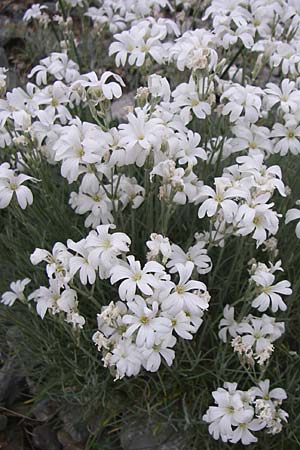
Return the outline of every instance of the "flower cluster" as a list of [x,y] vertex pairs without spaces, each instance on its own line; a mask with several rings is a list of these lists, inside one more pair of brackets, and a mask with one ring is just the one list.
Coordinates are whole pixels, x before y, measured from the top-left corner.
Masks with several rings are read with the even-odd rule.
[[[109,232],[113,225],[99,225],[96,229],[91,231],[86,238],[76,242],[69,239],[66,246],[56,242],[51,253],[42,249],[36,249],[31,256],[31,263],[37,264],[43,261],[47,262],[46,271],[49,278],[49,287],[42,286],[28,296],[28,300],[34,300],[37,304],[37,312],[43,318],[48,310],[51,314],[65,313],[66,321],[76,327],[82,328],[85,322],[84,316],[79,315],[75,275],[83,286],[95,284],[97,278],[110,281],[111,285],[121,281],[118,290],[120,300],[103,307],[98,317],[98,330],[92,338],[100,351],[103,347],[105,365],[111,367],[117,378],[138,374],[142,366],[147,370],[157,371],[161,362],[161,355],[170,366],[175,356],[173,348],[177,340],[172,332],[184,339],[191,339],[202,323],[202,317],[209,304],[210,297],[204,283],[194,279],[194,263],[189,260],[184,263],[176,263],[176,246],[179,250],[181,259],[185,252],[160,235],[152,235],[147,245],[152,251],[151,258],[161,259],[165,266],[154,260],[149,261],[143,266],[133,255],[125,256],[129,251],[130,239],[125,233]],[[200,253],[196,267],[199,272],[204,265],[206,273],[209,259],[202,248],[202,263]],[[172,273],[177,275],[178,281],[173,282],[165,267],[171,267]]]
[[[229,340],[245,371],[253,371],[257,380],[265,379],[277,341],[285,331],[284,321],[268,315],[287,311],[288,305],[284,297],[292,295],[291,282],[281,278],[281,233],[284,223],[300,219],[300,209],[290,207],[295,192],[288,185],[288,167],[300,156],[300,10],[296,0],[215,0],[200,2],[193,0],[103,0],[90,3],[82,0],[63,0],[57,3],[54,15],[45,5],[31,5],[23,19],[55,30],[60,49],[43,58],[29,73],[27,85],[6,92],[6,69],[0,67],[0,146],[1,150],[0,181],[0,208],[7,208],[15,196],[22,210],[33,203],[33,195],[24,182],[35,182],[31,168],[43,163],[51,175],[54,170],[61,175],[60,183],[70,185],[66,201],[73,212],[83,217],[79,241],[74,241],[70,230],[65,243],[55,242],[51,252],[37,247],[30,257],[32,264],[46,263],[47,286],[36,286],[26,298],[24,290],[29,278],[11,284],[11,291],[3,294],[1,302],[10,307],[18,299],[23,303],[34,300],[39,317],[54,315],[71,324],[78,334],[94,329],[92,340],[101,354],[101,363],[118,379],[137,375],[144,369],[153,373],[165,364],[171,366],[174,360],[176,341],[195,339],[209,306],[210,292],[217,295],[210,310],[217,319],[208,318],[207,328],[214,327],[221,314],[222,305],[226,304],[219,326],[219,337],[224,343]],[[246,391],[239,391],[235,383],[227,383],[212,394],[216,402],[204,417],[214,438],[233,443],[249,444],[257,440],[252,431],[264,430],[272,434],[279,432],[288,415],[278,407],[287,394],[281,389],[269,390],[269,379]],[[251,259],[249,274],[241,272],[232,302],[218,298],[216,280],[227,282],[219,271],[232,259],[226,253],[237,241],[246,246]],[[96,62],[87,67],[79,58],[86,39],[71,30],[75,8],[86,23],[91,22],[91,34],[109,61],[105,69],[98,70]],[[116,114],[125,100],[124,114]],[[251,307],[262,313],[261,317],[252,314]],[[261,263],[264,254],[268,257],[269,264]],[[300,239],[300,221],[295,228]],[[84,326],[94,314],[94,323]]]
[[275,278],[274,272],[283,271],[280,260],[276,264],[269,267],[262,263],[253,264],[252,269],[253,273],[251,276],[250,282],[254,283],[258,295],[255,298],[252,302],[252,307],[256,308],[261,312],[266,311],[269,307],[274,313],[280,310],[285,311],[287,307],[282,298],[281,295],[291,295],[292,293],[290,281],[284,280],[274,284]]
[[184,264],[177,263],[174,268],[178,274],[178,282],[174,283],[162,265],[155,261],[147,262],[144,267],[131,255],[121,265],[114,265],[110,271],[112,284],[123,279],[119,287],[119,297],[124,302],[111,303],[98,314],[98,331],[94,334],[93,339],[99,350],[105,348],[104,364],[111,368],[117,379],[126,376],[137,375],[142,367],[153,372],[158,370],[163,358],[170,367],[176,354],[173,349],[177,340],[175,336],[190,340],[201,325],[204,311],[208,309],[210,297],[203,282],[192,279],[194,265],[190,260]]
[[[285,330],[285,326],[284,322],[277,322],[274,317],[269,316],[265,314],[261,317],[257,317],[250,314],[237,321],[234,316],[235,312],[233,306],[226,305],[223,312],[223,317],[219,324],[219,337],[225,343],[230,336],[232,346],[235,352],[237,352],[242,362],[248,365],[253,366],[256,360],[261,367],[267,364],[274,350],[273,342],[281,337]],[[248,290],[245,294],[245,300],[251,301],[251,306],[261,312],[266,311],[269,307],[273,313],[281,310],[285,311],[287,307],[280,295],[291,295],[292,291],[290,287],[290,282],[286,280],[274,284],[275,277],[274,273],[277,271],[283,271],[280,260],[274,264],[270,263],[269,267],[265,264],[260,262],[252,261],[250,272],[251,276]]]
[[203,418],[205,422],[209,423],[209,432],[215,440],[221,438],[223,442],[238,443],[240,440],[243,445],[247,445],[257,442],[257,438],[252,432],[263,430],[267,433],[274,434],[279,433],[282,428],[282,422],[287,422],[288,414],[280,406],[287,396],[283,388],[277,388],[270,390],[270,381],[267,379],[261,381],[255,386],[246,391],[239,391],[237,383],[231,383],[225,382],[223,388],[219,388],[212,393],[216,406],[210,406]]
[[223,312],[224,316],[219,325],[220,330],[218,335],[223,342],[227,342],[228,336],[232,338],[231,342],[234,350],[245,364],[253,366],[256,360],[261,366],[267,363],[274,349],[273,342],[281,337],[285,330],[285,326],[283,322],[276,322],[274,318],[264,314],[261,318],[250,315],[243,317],[241,321],[236,321],[234,317],[234,307],[226,305]]

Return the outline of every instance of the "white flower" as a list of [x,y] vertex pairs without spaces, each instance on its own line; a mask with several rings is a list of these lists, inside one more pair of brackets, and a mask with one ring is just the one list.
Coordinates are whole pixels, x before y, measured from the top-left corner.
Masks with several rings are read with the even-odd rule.
[[[120,76],[110,71],[106,71],[101,75],[100,80],[95,72],[90,72],[81,76],[82,77],[73,84],[77,86],[79,82],[83,87],[87,87],[90,94],[94,99],[98,98],[100,102],[103,97],[112,101],[113,97],[120,98],[122,94],[121,84],[124,88],[125,84]],[[116,81],[107,82],[109,78],[114,78],[118,83],[114,82]]]
[[[235,152],[243,150],[257,149],[269,154],[272,152],[273,147],[270,138],[270,130],[266,127],[259,126],[252,124],[250,124],[242,119],[239,119],[236,124],[232,129],[233,132],[236,137],[231,140],[230,143],[233,148]],[[263,153],[260,158],[258,154],[254,156],[256,162],[261,158],[263,162]]]
[[79,271],[80,282],[84,285],[88,284],[86,283],[94,284],[96,280],[96,267],[90,263],[88,259],[89,253],[88,249],[86,247],[86,242],[84,238],[76,243],[72,240],[68,238],[67,244],[68,248],[76,252],[76,256],[71,256],[69,263],[70,271],[70,275],[73,276]]
[[60,137],[54,145],[55,155],[55,161],[62,161],[61,172],[62,176],[68,179],[69,183],[71,183],[77,179],[80,173],[84,172],[88,164],[99,163],[106,150],[106,136],[97,125],[86,122],[81,123],[78,118],[72,125],[63,127]]
[[29,22],[31,19],[40,19],[43,13],[43,9],[44,10],[49,8],[45,5],[42,5],[42,7],[39,3],[31,5],[31,8],[27,9],[23,17],[23,21]]
[[107,362],[111,366],[116,366],[117,375],[115,379],[122,379],[125,375],[129,377],[135,375],[139,373],[141,367],[142,359],[141,350],[134,344],[130,340],[126,339],[122,339],[112,351],[112,354]]
[[214,439],[218,439],[221,435],[222,440],[225,442],[233,436],[233,426],[237,426],[247,420],[249,416],[249,411],[245,410],[243,402],[239,393],[233,390],[233,392],[229,392],[223,388],[219,388],[212,393],[217,406],[210,406],[203,418],[204,421],[210,423],[209,430],[210,434],[213,434]]
[[180,150],[177,152],[176,157],[181,165],[187,164],[190,168],[198,163],[198,159],[207,160],[207,155],[204,149],[198,146],[200,142],[201,137],[198,133],[194,133],[189,129],[187,134],[183,133],[178,133],[176,137],[179,139],[179,146]]
[[263,243],[267,239],[268,235],[267,232],[273,235],[277,233],[279,224],[278,215],[275,211],[271,210],[273,203],[268,204],[266,203],[270,197],[270,193],[258,195],[256,198],[250,200],[249,204],[245,203],[240,206],[235,219],[238,227],[237,234],[244,236],[251,234],[253,231],[253,237],[257,242],[257,247]]
[[227,333],[232,337],[236,337],[237,335],[238,322],[234,319],[234,307],[229,307],[231,306],[227,305],[224,307],[223,314],[224,318],[222,318],[219,324],[219,334],[218,334],[220,338],[224,343],[227,342]]
[[194,280],[190,280],[194,269],[194,265],[190,260],[184,264],[176,264],[176,268],[179,274],[179,280],[178,284],[174,286],[174,290],[162,303],[162,309],[170,314],[175,314],[181,311],[187,311],[192,314],[201,315],[202,311],[208,309],[208,298],[204,294],[206,293],[207,289],[204,283]]
[[85,318],[78,313],[79,312],[75,312],[71,311],[73,312],[68,313],[66,318],[65,321],[72,324],[74,328],[77,328],[82,329],[85,323]]
[[292,291],[290,288],[291,285],[289,281],[286,280],[273,284],[275,280],[275,277],[272,273],[263,273],[256,274],[251,277],[254,282],[261,288],[261,293],[253,300],[252,305],[253,307],[258,308],[259,311],[266,311],[271,302],[271,308],[273,312],[277,312],[279,309],[283,311],[287,310],[287,305],[283,301],[281,295],[291,295]]
[[293,121],[287,121],[285,126],[279,123],[275,123],[275,124],[271,133],[272,137],[276,138],[277,141],[274,147],[274,152],[278,153],[282,156],[286,155],[290,151],[292,154],[297,155],[300,153],[300,126],[297,126],[297,123]]
[[275,400],[280,402],[280,403],[287,398],[287,395],[284,389],[280,388],[277,388],[270,390],[270,379],[266,379],[259,382],[257,387],[253,387],[251,390],[253,394],[257,397],[260,397],[267,401],[271,400]]
[[[139,35],[134,35],[128,31],[124,31],[119,34],[115,34],[114,37],[118,42],[114,42],[110,45],[109,50],[109,56],[116,54],[115,63],[118,68],[122,63],[123,67],[126,63],[128,53],[130,53],[137,47],[138,43]],[[133,62],[132,58],[129,59],[129,64],[132,64]]]
[[67,54],[63,53],[54,52],[50,54],[50,56],[45,58],[40,61],[40,64],[34,67],[28,76],[30,78],[34,75],[36,75],[36,81],[38,85],[43,84],[47,84],[47,75],[50,74],[56,78],[54,79],[61,80],[66,79],[64,80],[68,83],[75,81],[79,77],[78,66],[75,62],[68,58]]
[[[205,119],[206,116],[211,114],[211,106],[208,102],[208,98],[210,94],[211,86],[205,86],[205,80],[201,79],[197,86],[192,76],[188,83],[180,83],[172,93],[172,95],[174,98],[174,103],[176,107],[181,109],[180,116],[184,123],[185,124],[189,123],[192,119],[191,110],[197,118],[201,119]],[[202,96],[202,92],[208,92],[208,95]]]
[[161,314],[163,315],[161,316],[166,317],[171,320],[172,329],[177,333],[177,335],[185,339],[191,340],[194,336],[190,333],[195,333],[196,331],[196,327],[191,324],[191,320],[189,316],[183,311],[181,311],[176,314],[170,314],[168,310]]
[[109,341],[104,335],[104,334],[99,331],[96,331],[92,337],[93,342],[94,342],[97,347],[98,351],[102,350],[100,349],[102,348],[109,349]]
[[221,98],[221,102],[225,99],[228,100],[223,109],[222,113],[226,115],[230,114],[230,121],[235,123],[244,111],[244,118],[251,123],[255,123],[258,119],[260,114],[261,102],[261,96],[263,92],[260,88],[253,86],[248,85],[244,87],[238,84],[234,84],[225,91]]
[[137,332],[135,341],[138,347],[145,345],[148,349],[154,345],[156,333],[158,335],[171,333],[171,322],[169,318],[159,316],[158,306],[158,302],[153,302],[150,308],[142,297],[136,295],[132,300],[128,302],[128,308],[134,314],[126,314],[123,318],[124,323],[130,325],[125,334],[125,338],[131,337],[133,333]]
[[90,232],[86,239],[85,247],[88,249],[88,260],[92,265],[94,267],[99,267],[100,272],[102,266],[107,269],[111,268],[115,261],[117,256],[123,253],[127,253],[129,250],[129,246],[131,242],[130,238],[124,233],[119,232],[110,234],[109,229],[114,227],[111,225],[101,225],[96,228],[96,231]]
[[32,281],[28,278],[24,278],[26,279],[16,281],[11,283],[10,286],[10,291],[8,291],[2,294],[1,303],[2,303],[7,306],[12,306],[15,302],[16,300],[25,301],[25,297],[24,292],[26,285],[27,285]]
[[169,33],[180,34],[179,29],[175,22],[169,19],[160,18],[156,21],[153,17],[149,17],[144,20],[142,20],[133,25],[130,30],[126,30],[119,34],[115,34],[114,38],[120,42],[113,42],[110,46],[109,51],[109,55],[116,54],[116,65],[119,66],[120,64],[125,65],[128,54],[129,56],[128,61],[130,65],[135,65],[140,68],[145,62],[147,56],[149,55],[157,62],[161,64],[166,57],[165,45],[161,44]]
[[[280,432],[282,428],[281,420],[287,421],[288,414],[277,407],[286,396],[285,392],[280,389],[273,391],[274,401],[271,400],[269,393],[269,380],[264,380],[259,383],[259,387],[253,387],[247,391],[237,390],[237,383],[224,383],[224,388],[219,388],[212,393],[217,406],[210,406],[203,418],[203,420],[209,423],[209,432],[215,440],[221,438],[223,442],[227,442],[236,443],[240,440],[244,446],[258,441],[251,431],[258,431],[265,428],[268,433],[274,434]],[[256,399],[256,396],[260,397],[265,396],[266,400],[260,398]]]
[[[24,209],[29,205],[33,204],[33,196],[31,191],[28,187],[23,185],[24,182],[29,180],[36,181],[33,177],[26,175],[22,174],[16,175],[14,170],[9,169],[9,163],[3,163],[0,167],[0,209],[6,208],[9,205],[15,193],[18,202],[21,208]],[[8,170],[3,170],[3,168],[6,169]]]
[[63,308],[67,309],[68,311],[71,310],[70,305],[72,305],[72,307],[76,307],[77,303],[77,296],[76,292],[72,289],[67,289],[61,292],[61,284],[59,280],[53,279],[49,279],[49,289],[43,286],[39,288],[29,295],[28,300],[34,300],[37,304],[36,309],[39,316],[43,319],[48,309],[50,310],[52,314],[56,314],[61,310],[58,302],[61,302]]
[[151,348],[145,348],[142,350],[143,360],[144,358],[143,365],[146,370],[153,372],[157,372],[161,364],[162,358],[164,359],[169,366],[171,366],[175,357],[175,352],[172,348],[176,343],[176,338],[171,335],[156,335],[154,343]]
[[136,163],[138,167],[143,166],[149,153],[152,148],[160,145],[162,134],[164,127],[160,118],[150,118],[145,109],[136,108],[135,113],[128,113],[128,124],[122,124],[119,126],[120,132],[120,138],[119,145],[125,147],[126,153],[126,164],[131,164]]
[[182,72],[186,67],[191,70],[203,69],[208,68],[208,70],[214,69],[218,61],[218,57],[217,52],[213,49],[214,43],[214,35],[206,29],[197,29],[195,30],[188,30],[181,36],[171,48],[169,58],[176,61],[177,68]]
[[282,42],[278,41],[276,47],[276,49],[270,59],[270,65],[276,67],[281,65],[281,69],[284,75],[287,75],[289,72],[291,75],[295,75],[299,73],[298,67],[300,60],[300,56],[293,45],[290,43]]
[[[286,224],[294,220],[300,219],[300,210],[295,208],[291,208],[293,209],[288,210],[286,214],[285,221]],[[295,232],[298,239],[300,239],[300,220],[296,226],[295,231]]]
[[224,215],[225,222],[231,223],[238,210],[238,206],[236,202],[231,199],[238,195],[242,196],[244,195],[242,191],[238,192],[236,189],[228,188],[221,180],[215,179],[216,192],[209,186],[204,186],[200,189],[200,193],[197,198],[203,199],[201,198],[210,197],[203,201],[203,202],[199,208],[198,213],[198,217],[202,218],[206,215],[210,217],[214,216],[220,208]]
[[168,81],[167,78],[161,76],[156,74],[153,74],[149,76],[148,81],[148,87],[150,94],[154,97],[161,97],[162,100],[167,102],[170,100],[171,92],[170,86]]
[[85,227],[91,227],[96,228],[100,223],[107,224],[113,222],[113,218],[112,213],[113,208],[111,200],[107,196],[105,192],[103,187],[99,184],[94,186],[90,183],[89,189],[83,189],[81,186],[78,194],[74,192],[71,193],[70,200],[69,202],[73,209],[75,209],[75,212],[79,214],[84,214],[90,212],[89,216],[85,219]]
[[212,268],[212,263],[211,259],[207,254],[207,250],[204,248],[206,244],[204,241],[198,241],[197,243],[189,248],[187,252],[184,252],[181,247],[175,244],[171,244],[171,253],[166,267],[170,269],[170,273],[176,273],[176,264],[180,263],[185,264],[188,260],[194,263],[196,267],[199,274],[205,274],[209,272]]
[[264,428],[266,426],[258,419],[253,419],[254,413],[253,407],[246,412],[247,416],[244,418],[242,423],[238,424],[237,428],[233,431],[232,436],[230,439],[230,443],[236,443],[241,441],[243,445],[248,445],[252,443],[255,443],[259,440],[249,431],[258,431]]
[[150,236],[150,240],[146,242],[146,244],[150,251],[147,255],[147,259],[150,260],[154,259],[159,256],[160,252],[163,258],[163,263],[167,261],[170,256],[172,251],[171,246],[171,245],[168,238],[161,235],[160,234],[152,233]]
[[282,421],[287,422],[288,416],[287,412],[279,408],[279,406],[287,397],[285,390],[281,388],[277,388],[270,390],[270,380],[266,379],[259,382],[257,387],[251,388],[252,394],[259,398],[255,402],[255,407],[256,413],[258,417],[261,422],[267,429],[267,433],[274,434],[279,433],[282,429]]
[[298,107],[300,99],[300,92],[297,90],[295,90],[295,82],[285,78],[281,83],[281,88],[273,83],[268,83],[266,86],[265,92],[267,95],[267,101],[269,108],[271,108],[279,103],[280,103],[280,107],[283,112],[287,113],[291,111],[296,111]]
[[55,275],[56,278],[63,278],[67,283],[69,280],[69,260],[72,255],[64,244],[58,242],[53,245],[52,253],[44,249],[36,248],[30,256],[30,260],[33,265],[37,265],[43,261],[47,262],[46,269],[47,274],[50,279]]
[[[260,318],[256,318],[252,317],[249,323],[243,323],[243,322],[239,325],[238,332],[242,337],[241,341],[246,351],[251,349],[259,355],[263,350],[269,349],[271,342],[275,339],[272,339],[273,332],[274,328],[272,323],[265,321]],[[270,352],[270,354],[272,353],[273,347]]]
[[153,295],[153,287],[158,285],[153,273],[157,273],[162,275],[165,274],[164,267],[159,263],[152,261],[146,263],[143,269],[141,267],[141,263],[135,260],[134,256],[130,255],[127,259],[129,263],[119,264],[112,267],[110,272],[111,276],[111,283],[113,284],[123,279],[124,280],[119,287],[119,295],[122,300],[132,300],[136,292],[137,287],[144,295]]

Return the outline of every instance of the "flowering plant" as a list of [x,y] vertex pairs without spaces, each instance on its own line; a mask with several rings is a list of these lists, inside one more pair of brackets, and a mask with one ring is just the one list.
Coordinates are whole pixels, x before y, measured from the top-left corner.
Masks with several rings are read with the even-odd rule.
[[[5,312],[13,323],[14,307],[36,324],[42,318],[50,334],[59,326],[80,354],[93,361],[93,369],[109,382],[112,375],[111,393],[129,385],[132,399],[144,380],[159,380],[158,392],[163,392],[167,409],[173,396],[180,403],[185,382],[193,393],[184,406],[185,429],[209,422],[208,433],[226,443],[253,444],[259,437],[267,443],[285,427],[291,410],[280,409],[287,396],[281,370],[287,360],[291,368],[299,359],[290,340],[296,326],[291,316],[298,306],[292,303],[298,290],[297,252],[299,223],[294,236],[289,222],[299,219],[297,171],[300,149],[300,8],[295,0],[213,0],[209,2],[153,0],[116,1],[98,0],[97,5],[81,0],[60,0],[54,14],[44,5],[33,5],[23,17],[30,26],[54,29],[60,46],[31,69],[26,86],[6,92],[6,70],[1,69],[0,132],[0,208],[4,210],[4,228],[15,249],[14,272],[18,278],[2,296]],[[77,11],[81,17],[82,32],[89,23],[95,46],[103,35],[102,50],[110,60],[109,66],[84,64],[80,56],[86,37],[80,42],[72,25]],[[197,448],[199,435],[195,430],[189,448]],[[20,239],[30,232],[26,248],[20,251]],[[211,391],[217,406],[210,406],[208,395]],[[120,102],[131,91],[125,110]],[[157,390],[149,391],[154,403]],[[114,407],[113,417],[121,413]]]

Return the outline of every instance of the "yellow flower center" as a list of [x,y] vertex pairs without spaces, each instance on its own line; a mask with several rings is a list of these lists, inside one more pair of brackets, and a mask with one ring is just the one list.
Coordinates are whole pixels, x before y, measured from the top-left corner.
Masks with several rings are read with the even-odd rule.
[[94,194],[96,195],[92,195],[91,198],[96,202],[102,201],[101,200],[101,196],[98,194]]
[[111,247],[111,244],[109,239],[105,239],[102,243],[102,247],[107,249]]
[[76,156],[80,157],[80,158],[84,156],[85,154],[85,152],[82,146],[77,150],[76,155]]
[[136,273],[132,276],[132,280],[134,281],[138,281],[142,279],[140,278],[142,278],[140,273]]
[[261,221],[260,217],[256,216],[255,218],[254,216],[253,223],[255,225],[259,225]]
[[182,285],[178,285],[176,288],[176,292],[181,295],[182,294],[185,292],[184,286]]
[[145,325],[148,324],[149,320],[148,317],[144,316],[141,316],[140,318],[140,322]]

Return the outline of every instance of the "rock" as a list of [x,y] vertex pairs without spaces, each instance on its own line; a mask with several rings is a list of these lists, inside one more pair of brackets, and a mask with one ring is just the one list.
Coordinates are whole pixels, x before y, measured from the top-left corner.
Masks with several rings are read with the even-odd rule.
[[57,435],[58,437],[59,442],[62,444],[63,448],[63,450],[84,450],[84,445],[82,444],[80,444],[74,441],[70,435],[70,434],[64,431],[59,431]]
[[48,399],[44,399],[40,401],[34,406],[33,413],[36,419],[41,422],[45,422],[50,420],[55,414],[57,411],[57,405],[53,402],[52,402]]
[[15,358],[11,358],[6,361],[0,370],[0,402],[3,402],[9,406],[13,404],[18,397],[21,391],[21,389],[24,379],[19,366]]
[[4,49],[3,47],[0,47],[0,67],[4,67],[8,68],[9,65],[5,50]]
[[1,449],[10,450],[24,450],[24,437],[22,429],[18,426],[14,426],[16,427],[11,428],[4,433],[0,433],[0,447]]
[[0,417],[0,432],[4,431],[6,428],[8,420],[7,416],[1,414]]
[[176,436],[175,438],[164,444],[157,449],[158,450],[181,450],[185,448],[182,441],[179,437],[180,436]]
[[127,425],[124,425],[120,435],[120,439],[123,450],[180,450],[180,447],[176,443],[178,438],[174,433],[173,427],[166,425],[161,426],[160,430],[156,432],[158,424],[153,419],[144,417],[146,419],[133,421]]
[[133,92],[129,92],[128,94],[124,94],[121,98],[116,100],[112,102],[111,106],[112,118],[118,120],[124,120],[127,116],[129,110],[133,109],[134,105],[134,101],[135,93]]
[[64,431],[68,433],[75,442],[82,442],[86,440],[88,436],[88,432],[86,427],[82,419],[84,415],[84,412],[81,407],[74,405],[67,405],[67,407],[63,408],[60,413],[60,418],[64,424]]
[[9,69],[8,73],[7,74],[7,91],[10,91],[16,87],[20,85],[20,79],[17,71],[13,69]]
[[58,439],[56,434],[49,426],[45,424],[45,425],[38,426],[34,428],[33,433],[33,442],[36,447],[40,450],[59,450],[63,449]]

